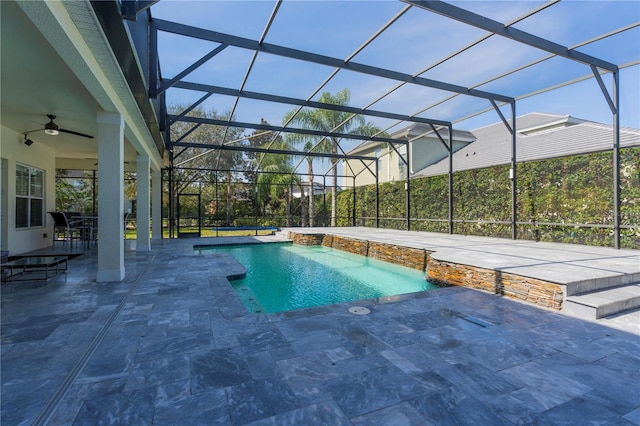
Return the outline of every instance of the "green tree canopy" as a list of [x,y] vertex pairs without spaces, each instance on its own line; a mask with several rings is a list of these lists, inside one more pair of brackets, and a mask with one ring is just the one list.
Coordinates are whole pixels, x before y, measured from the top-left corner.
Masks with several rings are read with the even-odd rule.
[[[220,150],[205,148],[188,148],[174,147],[172,153],[174,195],[185,192],[190,192],[190,188],[199,191],[198,182],[206,181],[215,182],[226,181],[227,185],[226,196],[226,210],[227,220],[231,221],[233,192],[231,183],[235,174],[232,170],[240,168],[244,162],[242,153],[237,151]],[[207,144],[221,144],[241,140],[245,129],[183,122],[176,122],[171,127],[171,141],[176,141],[184,136],[184,142]],[[218,114],[214,109],[206,110],[200,106],[190,111],[186,116],[203,118],[226,119],[230,118],[228,114]],[[183,105],[174,105],[167,108],[170,114],[180,114],[187,108]]]
[[[308,129],[326,132],[335,132],[371,136],[381,131],[361,115],[326,109],[296,109],[285,115],[283,122]],[[293,134],[288,134],[286,138],[289,143],[311,152],[330,153],[335,154],[339,152],[339,146],[342,139],[335,136],[319,137],[311,135]],[[317,101],[323,103],[344,106],[348,105],[350,101],[350,91],[346,88],[334,94],[325,91]],[[336,226],[337,201],[336,196],[338,158],[330,158],[333,182],[331,193],[331,226]],[[311,186],[313,179],[312,161],[309,160],[308,180]],[[309,210],[312,221],[313,213],[313,197],[309,197],[310,203]]]

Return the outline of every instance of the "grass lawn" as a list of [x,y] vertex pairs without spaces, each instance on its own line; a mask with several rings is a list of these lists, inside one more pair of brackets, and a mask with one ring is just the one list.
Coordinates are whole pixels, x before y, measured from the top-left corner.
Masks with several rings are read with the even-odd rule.
[[[235,236],[255,236],[257,231],[253,230],[218,231],[216,236],[216,230],[211,228],[201,228],[201,237],[214,237],[218,236],[222,237]],[[137,239],[137,229],[126,229],[125,234],[125,239]],[[271,235],[273,231],[265,230],[258,230],[257,235]],[[197,228],[181,228],[181,232],[197,232]],[[169,238],[169,234],[168,229],[163,229],[163,238]]]

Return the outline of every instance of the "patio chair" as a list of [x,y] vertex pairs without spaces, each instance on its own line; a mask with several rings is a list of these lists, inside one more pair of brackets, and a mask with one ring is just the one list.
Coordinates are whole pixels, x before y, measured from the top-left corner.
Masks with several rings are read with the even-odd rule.
[[70,211],[66,212],[63,212],[63,213],[69,222],[72,222],[80,220],[78,219],[83,215],[79,212],[75,212]]
[[73,244],[73,240],[81,240],[87,242],[92,233],[91,226],[86,225],[85,221],[77,219],[69,219],[66,214],[62,212],[48,212],[51,216],[54,222],[53,243],[54,245],[56,241],[62,241],[64,245],[69,240],[71,247]]
[[78,229],[84,226],[84,230],[82,235],[80,236],[83,241],[88,243],[95,242],[94,240],[97,238],[97,221],[93,219],[83,215],[79,212],[63,212],[72,228]]

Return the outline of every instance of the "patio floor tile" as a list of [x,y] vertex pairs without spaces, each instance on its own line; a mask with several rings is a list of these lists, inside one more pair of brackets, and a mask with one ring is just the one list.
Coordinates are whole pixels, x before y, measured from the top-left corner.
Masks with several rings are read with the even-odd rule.
[[[2,284],[1,388],[2,396],[1,424],[30,424],[38,418],[52,425],[117,423],[124,424],[380,425],[427,424],[639,424],[640,413],[640,334],[581,320],[491,294],[460,287],[272,314],[248,313],[225,277],[243,269],[231,256],[195,253],[192,240],[154,240],[152,253],[137,253],[129,248],[125,255],[126,278],[118,283],[95,283],[96,251],[69,261],[69,271],[42,283]],[[370,314],[361,316],[348,313],[349,306],[369,307]]]

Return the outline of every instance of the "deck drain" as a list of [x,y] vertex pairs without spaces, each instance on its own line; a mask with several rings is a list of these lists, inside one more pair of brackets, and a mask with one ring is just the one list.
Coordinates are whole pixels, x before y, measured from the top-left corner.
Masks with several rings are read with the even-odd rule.
[[350,307],[349,310],[350,313],[356,315],[366,315],[370,313],[371,312],[368,308],[359,306],[353,306],[355,307]]
[[471,316],[460,316],[460,318],[473,324],[478,325],[484,328],[489,327],[494,325],[493,323]]

